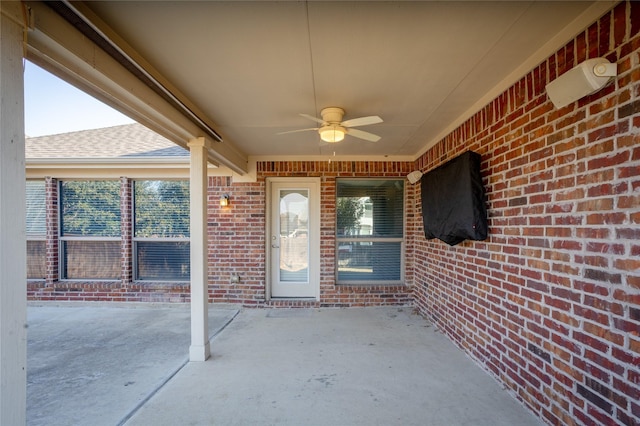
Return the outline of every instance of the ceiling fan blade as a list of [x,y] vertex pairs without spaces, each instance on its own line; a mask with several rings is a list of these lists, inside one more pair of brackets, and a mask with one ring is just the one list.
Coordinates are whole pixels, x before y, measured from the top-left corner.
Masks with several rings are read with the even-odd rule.
[[355,127],[368,125],[375,124],[383,122],[383,120],[378,116],[366,116],[368,117],[363,117],[347,120],[342,122],[341,125],[345,127]]
[[323,120],[313,116],[306,114],[298,114],[301,116],[311,120],[317,122],[321,124],[324,124],[324,122]]
[[371,133],[356,129],[348,128],[347,130],[346,128],[346,133],[351,136],[372,142],[376,142],[381,139],[381,137],[377,135]]
[[313,130],[318,130],[318,128],[304,128],[306,129],[301,129],[289,131],[281,132],[277,133],[277,135],[281,135],[285,134],[301,132]]

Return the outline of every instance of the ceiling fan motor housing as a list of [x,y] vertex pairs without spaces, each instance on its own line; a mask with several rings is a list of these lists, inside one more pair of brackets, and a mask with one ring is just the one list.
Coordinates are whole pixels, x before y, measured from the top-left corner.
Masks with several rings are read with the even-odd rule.
[[333,124],[337,124],[341,123],[345,112],[342,108],[336,107],[328,107],[321,110],[321,114],[322,118],[326,123]]

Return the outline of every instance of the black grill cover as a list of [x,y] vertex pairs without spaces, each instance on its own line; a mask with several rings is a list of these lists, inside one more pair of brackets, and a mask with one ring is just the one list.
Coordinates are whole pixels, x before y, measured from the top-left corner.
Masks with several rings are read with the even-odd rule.
[[437,238],[452,246],[458,244],[466,239],[475,240],[484,240],[487,236],[487,215],[485,203],[485,194],[480,173],[481,156],[473,151],[468,151],[422,176],[421,181],[421,196],[424,231],[426,239]]

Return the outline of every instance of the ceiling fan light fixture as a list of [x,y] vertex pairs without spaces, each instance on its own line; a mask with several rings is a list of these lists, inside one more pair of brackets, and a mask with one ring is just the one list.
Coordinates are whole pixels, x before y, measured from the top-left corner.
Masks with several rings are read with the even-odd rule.
[[320,127],[301,129],[281,132],[277,134],[285,134],[303,132],[314,130],[318,132],[323,142],[330,143],[336,143],[342,141],[347,133],[352,137],[371,142],[376,142],[382,138],[372,133],[357,129],[356,127],[367,126],[384,122],[379,116],[370,116],[354,118],[344,121],[343,122],[344,110],[338,107],[328,107],[321,110],[322,119],[306,114],[299,114],[303,117],[320,124]]
[[323,126],[319,129],[319,133],[322,140],[329,143],[334,143],[339,142],[343,140],[346,132],[345,128],[338,125],[327,125]]

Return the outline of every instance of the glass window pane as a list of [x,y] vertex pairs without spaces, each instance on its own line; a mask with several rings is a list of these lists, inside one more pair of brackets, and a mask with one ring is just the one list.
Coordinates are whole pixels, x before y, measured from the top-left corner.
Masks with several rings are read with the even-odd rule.
[[151,238],[156,237],[189,237],[190,214],[189,191],[189,181],[135,181],[134,186],[135,237]]
[[337,223],[337,236],[353,238],[390,237],[403,238],[404,214],[404,180],[371,180],[338,180],[336,205]]
[[404,180],[400,179],[381,180],[377,179],[340,179],[337,181],[336,196],[337,282],[372,282],[402,282],[402,274],[404,223]]
[[401,280],[401,256],[402,242],[366,242],[359,241],[355,242],[338,242],[338,281],[397,281]]
[[121,241],[63,241],[62,248],[63,254],[62,276],[67,279],[93,279],[116,280],[121,278]]
[[121,235],[120,190],[120,181],[66,181],[61,183],[61,231],[63,236],[89,236],[116,237]]
[[280,191],[280,281],[288,282],[309,283],[309,241],[308,237],[309,213],[309,191],[305,189],[289,189]]
[[26,182],[26,231],[27,239],[38,238],[45,238],[46,234],[46,216],[45,193],[45,181],[32,181],[30,180]]
[[46,265],[45,261],[46,241],[27,241],[26,245],[27,247],[27,279],[44,279],[46,275]]
[[188,281],[190,278],[190,247],[189,242],[184,241],[170,242],[140,241],[136,243],[137,249],[137,270],[136,275],[139,280],[174,281]]

